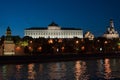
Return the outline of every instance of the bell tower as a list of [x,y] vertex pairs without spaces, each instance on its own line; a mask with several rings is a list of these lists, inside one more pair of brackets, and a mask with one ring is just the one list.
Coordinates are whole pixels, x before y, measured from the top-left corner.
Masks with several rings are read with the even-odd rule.
[[6,32],[6,34],[4,42],[4,48],[3,55],[15,55],[15,45],[12,39],[11,30],[9,26],[8,25]]

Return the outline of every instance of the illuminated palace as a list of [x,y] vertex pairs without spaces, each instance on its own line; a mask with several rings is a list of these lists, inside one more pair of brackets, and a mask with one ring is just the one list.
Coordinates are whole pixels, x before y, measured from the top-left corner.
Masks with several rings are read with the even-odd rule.
[[107,30],[106,33],[103,34],[103,38],[104,37],[108,39],[117,38],[119,38],[119,34],[118,33],[114,28],[114,24],[112,18],[110,21],[110,25]]
[[83,30],[79,29],[71,28],[62,28],[59,26],[57,26],[59,25],[53,22],[47,26],[49,27],[47,28],[34,27],[25,29],[25,36],[29,36],[33,38],[41,38],[39,37],[48,38],[72,38],[76,37],[79,38],[83,38]]

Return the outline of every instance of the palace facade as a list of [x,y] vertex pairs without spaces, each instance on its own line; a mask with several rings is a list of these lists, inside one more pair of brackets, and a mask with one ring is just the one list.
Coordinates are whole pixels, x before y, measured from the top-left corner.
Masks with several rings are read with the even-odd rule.
[[79,29],[71,28],[62,28],[59,26],[57,26],[59,25],[53,22],[50,24],[49,24],[47,28],[34,27],[25,29],[24,33],[25,31],[25,36],[28,36],[34,38],[41,38],[39,37],[48,38],[72,38],[76,37],[79,38],[83,38],[83,30]]

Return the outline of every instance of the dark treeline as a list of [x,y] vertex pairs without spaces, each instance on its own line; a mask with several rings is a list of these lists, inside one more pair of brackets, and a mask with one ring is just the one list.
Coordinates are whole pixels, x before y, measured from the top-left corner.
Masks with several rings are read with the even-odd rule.
[[[92,40],[90,40],[86,38],[81,38],[83,39],[79,38],[66,39],[62,39],[54,38],[56,39],[46,38],[48,39],[44,38],[38,38],[34,39],[31,37],[26,36],[22,38],[21,38],[18,36],[13,36],[12,39],[14,42],[16,46],[17,49],[19,47],[23,49],[23,53],[27,55],[41,55],[62,54],[69,54],[73,53],[78,54],[85,54],[100,53],[104,53],[119,52],[120,50],[120,39],[108,39],[100,37],[96,38],[95,38]],[[4,43],[5,38],[6,37],[2,36],[0,42],[1,47]]]

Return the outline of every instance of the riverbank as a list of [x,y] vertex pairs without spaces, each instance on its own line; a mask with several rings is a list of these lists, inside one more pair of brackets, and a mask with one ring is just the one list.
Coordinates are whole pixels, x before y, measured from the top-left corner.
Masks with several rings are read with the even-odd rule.
[[95,54],[68,54],[62,55],[64,54],[60,55],[62,54],[54,55],[30,55],[16,56],[0,56],[0,63],[7,63],[7,64],[11,63],[9,64],[13,63],[17,64],[16,63],[18,64],[19,63],[33,63],[34,62],[39,63],[48,62],[67,61],[80,60],[84,60],[97,59],[112,58],[120,58],[120,53],[105,53],[107,54],[99,53],[100,54],[97,53]]

